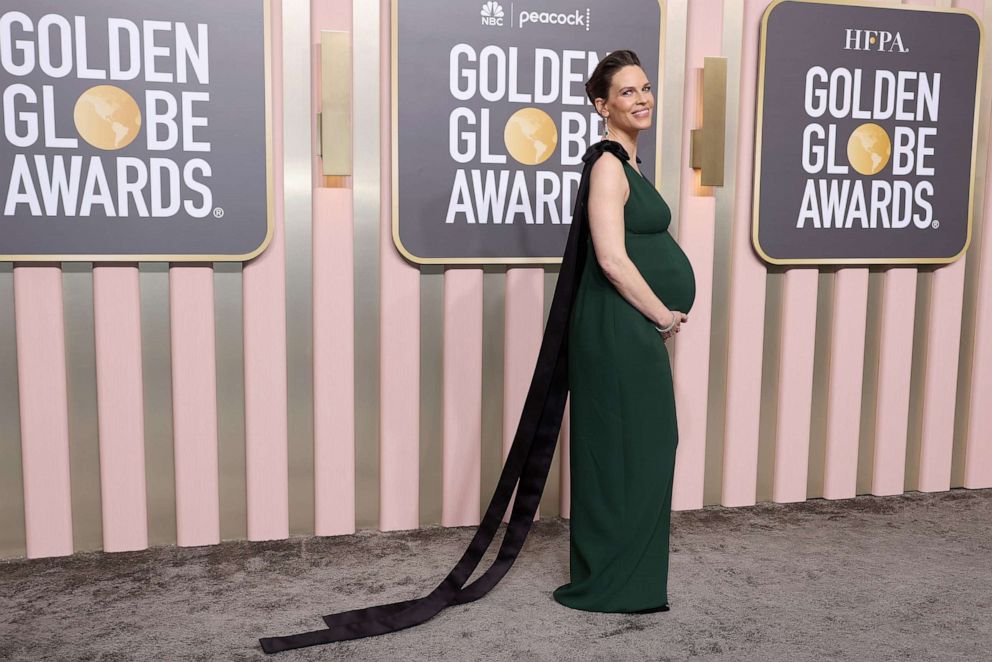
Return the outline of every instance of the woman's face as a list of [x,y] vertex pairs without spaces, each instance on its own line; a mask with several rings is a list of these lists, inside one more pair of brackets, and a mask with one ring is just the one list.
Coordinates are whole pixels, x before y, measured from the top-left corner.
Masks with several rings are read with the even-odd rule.
[[611,129],[618,129],[634,134],[651,126],[653,109],[655,103],[651,85],[641,67],[636,65],[627,65],[616,71],[612,78],[608,99],[597,98],[595,102],[597,111],[608,120],[608,125]]

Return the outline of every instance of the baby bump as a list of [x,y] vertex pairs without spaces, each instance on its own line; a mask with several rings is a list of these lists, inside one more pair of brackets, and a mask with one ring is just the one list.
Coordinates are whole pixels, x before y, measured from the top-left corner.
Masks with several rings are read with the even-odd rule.
[[629,256],[656,295],[668,308],[688,313],[693,305],[696,291],[694,274],[690,261],[672,236],[667,232],[640,235],[628,233],[626,244]]

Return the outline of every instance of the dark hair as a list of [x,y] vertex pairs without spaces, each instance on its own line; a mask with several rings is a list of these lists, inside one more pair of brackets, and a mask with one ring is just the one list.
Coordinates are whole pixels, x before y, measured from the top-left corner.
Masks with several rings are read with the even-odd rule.
[[599,62],[585,84],[585,89],[588,97],[595,107],[595,98],[607,98],[614,74],[623,67],[632,65],[641,66],[640,61],[636,53],[630,50],[618,50],[610,53]]

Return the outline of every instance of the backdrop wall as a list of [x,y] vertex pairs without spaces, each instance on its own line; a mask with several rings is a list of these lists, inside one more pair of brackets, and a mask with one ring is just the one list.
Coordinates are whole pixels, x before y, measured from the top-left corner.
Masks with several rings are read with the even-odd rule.
[[[92,549],[131,550],[158,544],[202,545],[225,539],[273,539],[299,534],[337,535],[368,527],[406,529],[428,524],[475,525],[495,486],[531,375],[556,278],[554,269],[519,267],[417,267],[396,254],[390,237],[389,4],[342,0],[272,0],[277,235],[262,256],[242,265],[0,264],[0,556],[51,556]],[[659,187],[674,212],[672,230],[693,261],[701,294],[687,328],[672,342],[681,430],[674,503],[677,509],[801,500],[992,486],[992,239],[986,236],[989,76],[983,77],[973,239],[965,259],[940,268],[768,269],[749,246],[758,28],[767,0],[672,0],[664,2],[663,79],[656,82],[660,144]],[[319,98],[319,32],[323,29],[352,31],[354,176],[321,178],[313,147]],[[708,54],[728,57],[726,180],[723,188],[700,187],[688,158],[688,132],[698,124],[699,71]],[[568,516],[567,417],[540,514]],[[928,3],[969,9],[988,22],[990,0]]]

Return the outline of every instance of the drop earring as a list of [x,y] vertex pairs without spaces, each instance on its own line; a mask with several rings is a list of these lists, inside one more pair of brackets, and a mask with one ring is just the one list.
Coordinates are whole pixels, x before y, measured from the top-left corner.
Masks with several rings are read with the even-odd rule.
[[609,130],[607,122],[607,117],[604,116],[603,121],[604,126],[602,135],[604,139],[608,136]]

